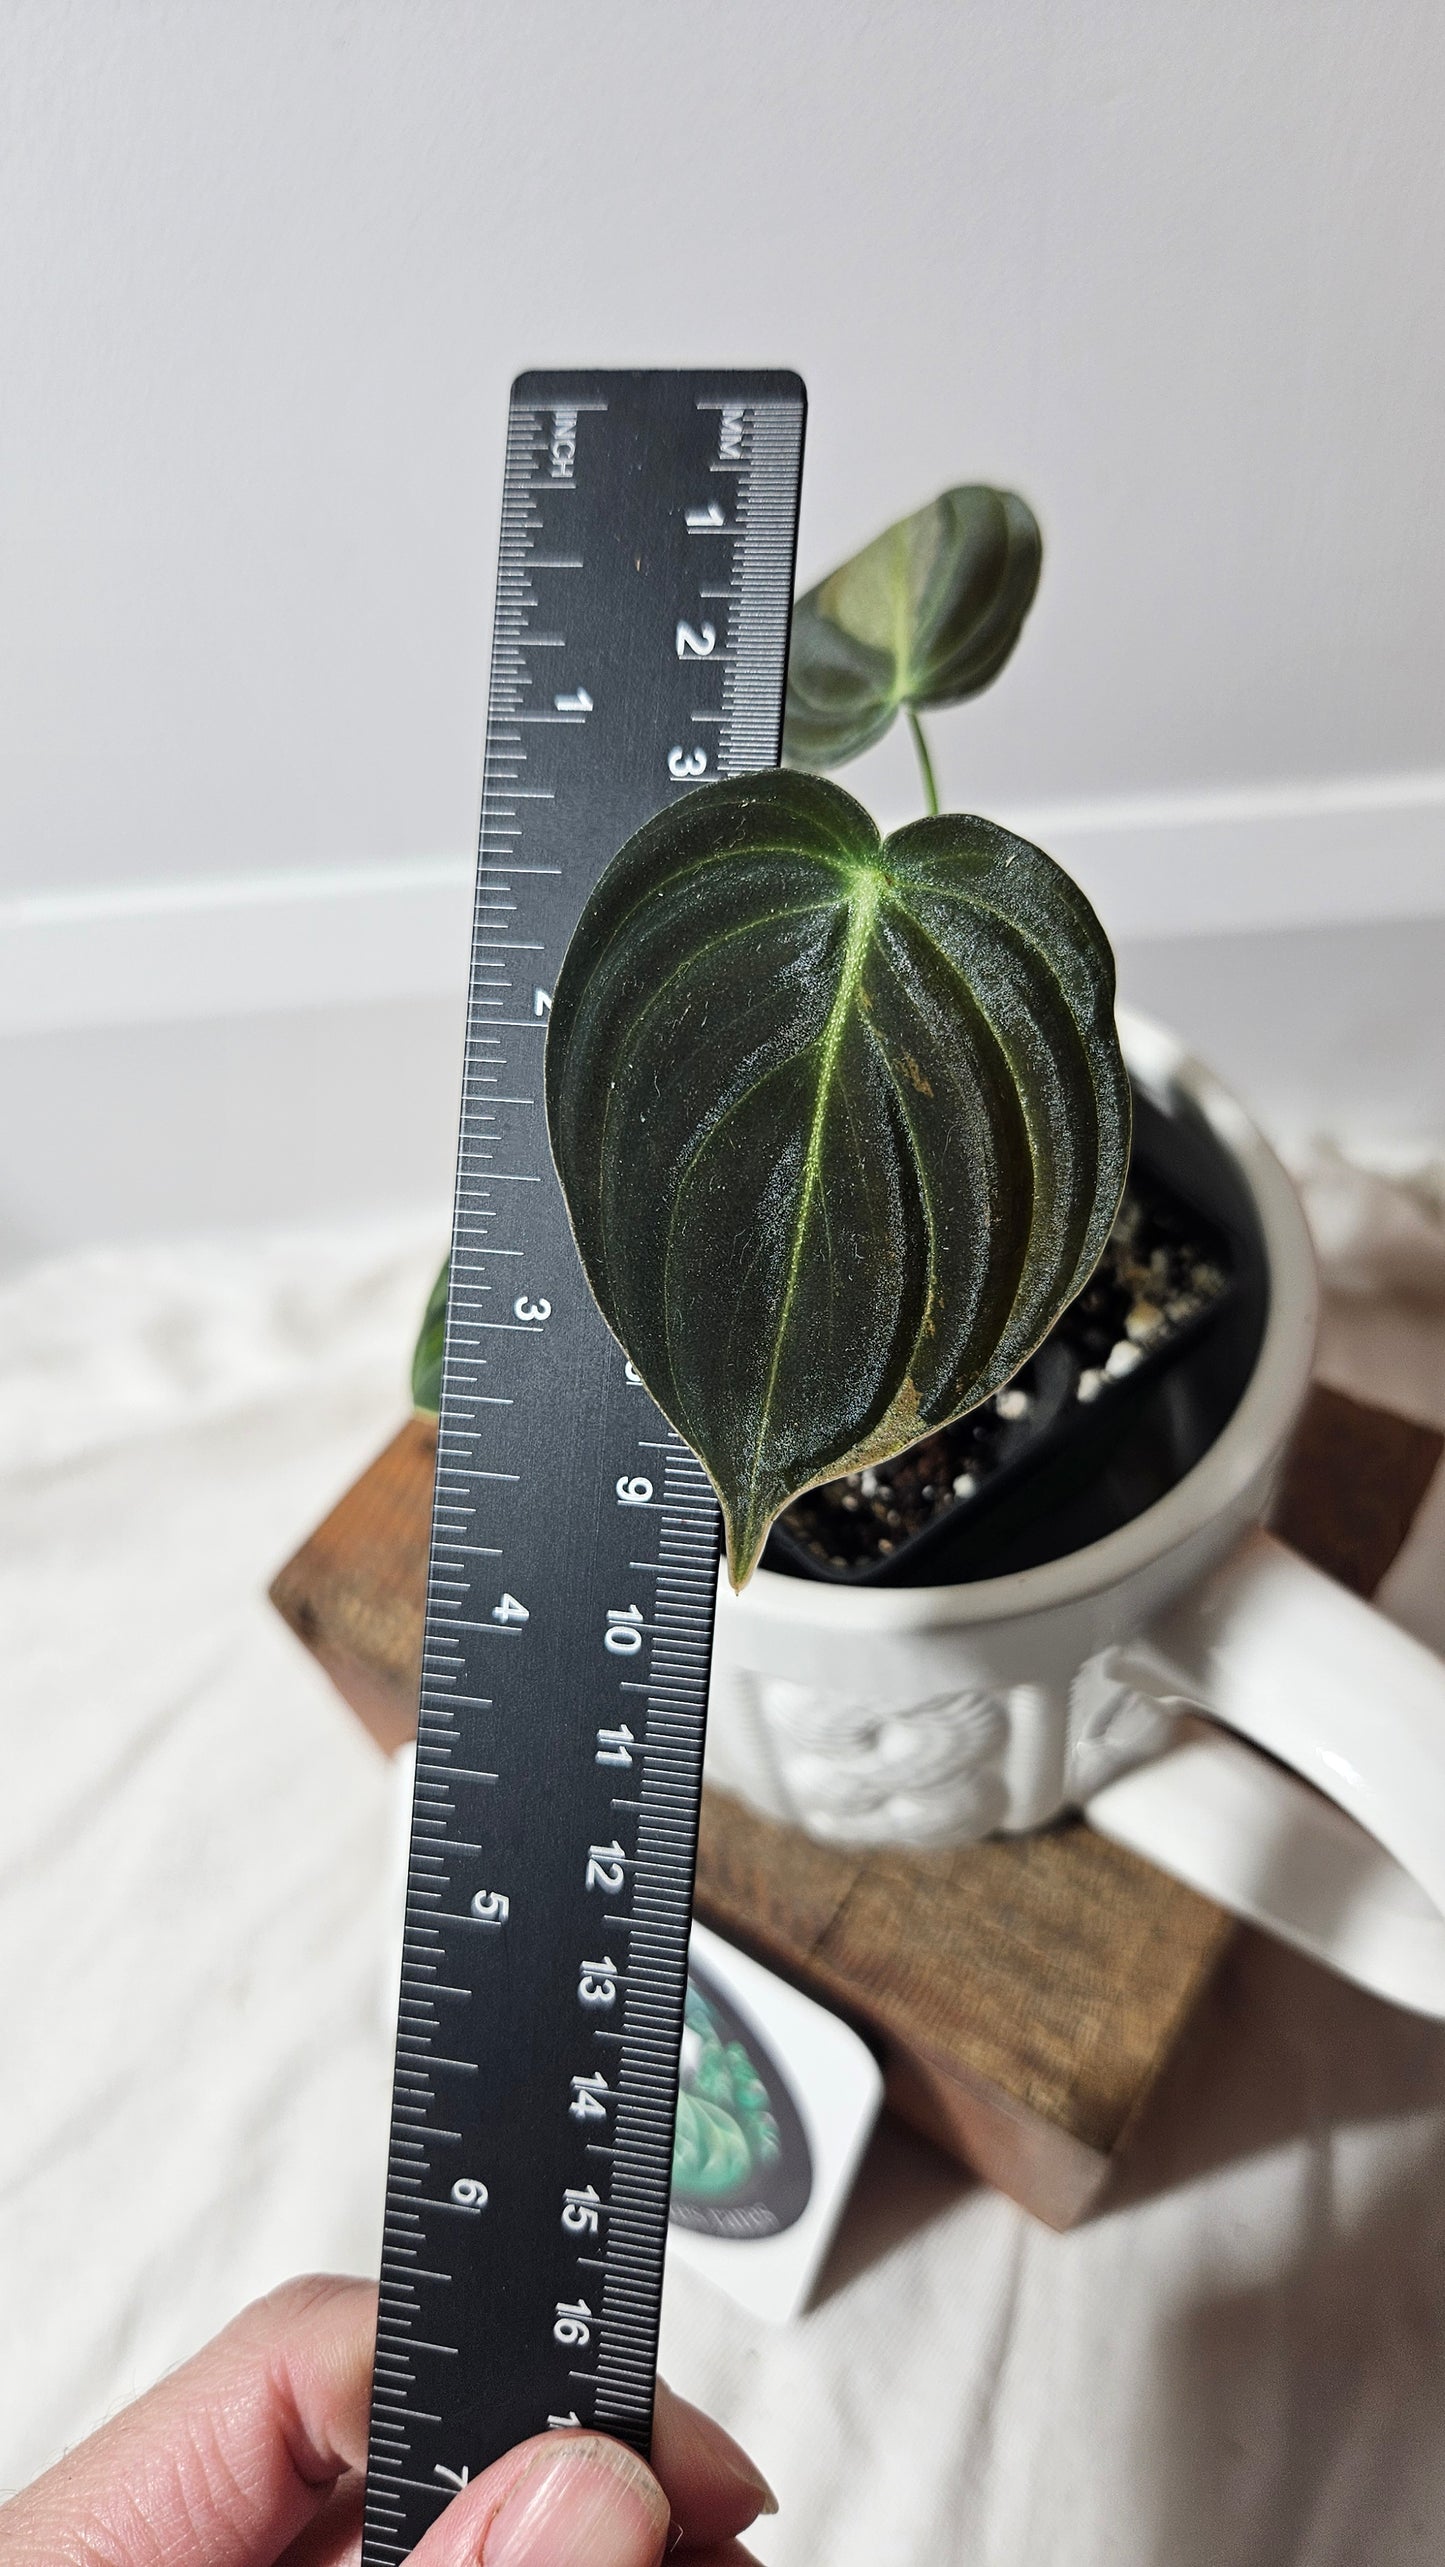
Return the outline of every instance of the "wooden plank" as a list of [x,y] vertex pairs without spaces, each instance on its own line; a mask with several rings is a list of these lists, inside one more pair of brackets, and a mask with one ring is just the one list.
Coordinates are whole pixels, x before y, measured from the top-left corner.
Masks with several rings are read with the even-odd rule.
[[[1069,2226],[1092,2206],[1234,1929],[1224,1912],[1079,1823],[939,1854],[824,1848],[712,1791],[705,1793],[696,1901],[704,1919],[857,2023],[881,2048],[895,2111],[1053,2226]],[[436,1431],[411,1420],[275,1579],[271,1598],[384,1749],[393,1750],[414,1734]],[[1422,1426],[1316,1386],[1284,1472],[1274,1528],[1359,1594],[1372,1593],[1399,1550],[1439,1459],[1442,1438]]]
[[416,1736],[427,1561],[436,1452],[436,1423],[413,1417],[407,1423],[275,1578],[270,1600],[323,1667],[381,1747],[390,1754]]
[[890,2102],[899,2115],[1055,2226],[1069,2226],[1094,2202],[1116,2152],[1235,1928],[1224,1912],[1075,1821],[1027,1838],[998,1839],[935,1856],[885,1849],[856,1857],[809,1845],[806,1872],[816,1936],[802,1926],[792,1894],[799,1861],[797,1836],[710,1792],[699,1859],[697,1908],[709,1923],[848,2016],[882,2048]]
[[1327,1574],[1362,1597],[1372,1597],[1402,1547],[1436,1470],[1443,1440],[1434,1430],[1396,1413],[1362,1403],[1325,1385],[1316,1384],[1287,1454],[1272,1519],[1275,1530]]

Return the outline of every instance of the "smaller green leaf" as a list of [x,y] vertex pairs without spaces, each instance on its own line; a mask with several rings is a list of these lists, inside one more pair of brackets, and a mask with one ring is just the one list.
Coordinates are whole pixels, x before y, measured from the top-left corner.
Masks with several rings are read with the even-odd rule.
[[414,1409],[421,1415],[436,1416],[439,1410],[449,1278],[449,1260],[441,1268],[431,1292],[413,1354],[411,1382]]
[[651,821],[614,858],[585,907],[554,990],[544,1069],[551,1145],[586,1275],[605,1318],[664,1413],[703,1461],[723,1506],[734,1585],[751,1575],[774,1517],[807,1487],[899,1452],[999,1389],[1034,1349],[1098,1262],[1120,1200],[1128,1157],[1131,1099],[1113,1020],[1114,962],[1099,922],[1076,884],[1040,850],[977,817],[929,818],[883,841],[864,807],[823,778],[780,772],[702,787]]
[[888,530],[799,600],[793,617],[783,747],[789,765],[814,769],[840,765],[882,737],[899,709],[945,705],[979,692],[997,676],[1013,649],[1038,586],[1043,542],[1033,513],[1018,495],[982,485],[955,488]]

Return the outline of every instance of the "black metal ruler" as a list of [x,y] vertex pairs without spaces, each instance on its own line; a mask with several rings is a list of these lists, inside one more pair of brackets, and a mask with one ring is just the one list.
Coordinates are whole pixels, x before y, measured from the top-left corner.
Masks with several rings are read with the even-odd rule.
[[510,410],[491,680],[363,2556],[378,2567],[406,2556],[457,2488],[519,2439],[556,2424],[598,2425],[646,2451],[650,2429],[717,1560],[718,1519],[706,1477],[639,1384],[589,1298],[549,1155],[541,1058],[552,983],[585,896],[622,841],[681,790],[776,763],[779,749],[805,405],[802,383],[787,373],[566,373],[522,376]]

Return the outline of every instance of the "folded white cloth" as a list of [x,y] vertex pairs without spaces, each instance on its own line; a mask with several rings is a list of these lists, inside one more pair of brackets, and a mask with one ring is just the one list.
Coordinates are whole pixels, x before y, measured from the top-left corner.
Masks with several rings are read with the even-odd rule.
[[1445,1306],[1445,1157],[1424,1143],[1367,1149],[1325,1137],[1297,1162],[1294,1172],[1306,1205],[1321,1262],[1333,1294],[1376,1297],[1391,1294]]
[[[248,2296],[302,2266],[375,2264],[391,2051],[373,1994],[388,1931],[388,1769],[263,1599],[267,1577],[403,1415],[408,1348],[438,1248],[436,1226],[93,1253],[23,1275],[0,1291],[0,2295],[0,2483],[14,2486],[207,2335]],[[888,2567],[957,2560],[959,2567],[1409,2567],[1437,2555],[1445,2492],[1445,2036],[1245,1936],[1140,2131],[1127,2205],[1058,2239],[892,2127],[880,2132],[815,2310],[791,2330],[769,2330],[679,2271],[669,2280],[663,2347],[671,2375],[750,2444],[784,2501],[755,2544],[778,2567]],[[1426,1310],[1417,1272],[1411,1305],[1336,1305],[1327,1346],[1336,1377],[1431,1413],[1445,1408],[1440,1309]],[[1397,1611],[1444,1593],[1445,1523],[1432,1509],[1390,1587]]]

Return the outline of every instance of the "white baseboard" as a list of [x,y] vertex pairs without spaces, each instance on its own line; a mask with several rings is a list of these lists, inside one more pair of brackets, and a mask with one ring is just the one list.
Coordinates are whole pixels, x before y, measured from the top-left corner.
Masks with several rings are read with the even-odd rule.
[[433,1221],[438,1244],[445,1238],[456,1148],[463,1010],[455,998],[433,997],[350,1007],[309,1007],[148,1024],[85,1026],[33,1032],[0,1042],[0,1272],[83,1244],[265,1227],[300,1227],[419,1210]]
[[[462,1010],[459,984],[447,992],[341,1007],[312,1005],[140,1023],[61,1027],[0,1039],[0,1267],[92,1241],[324,1221],[425,1206],[443,1236],[455,1143]],[[1445,915],[1434,919],[1126,941],[1119,948],[1122,995],[1175,1027],[1219,1072],[1293,1155],[1320,1133],[1352,1146],[1445,1141]]]
[[[455,1130],[472,865],[462,858],[31,899],[0,908],[0,1266],[94,1240],[338,1218],[424,1204],[443,1231]],[[1117,941],[1122,995],[1175,1026],[1291,1149],[1324,1132],[1347,1144],[1445,1139],[1445,788],[1428,792],[1235,798],[1032,815],[1032,826],[1088,883]]]
[[473,859],[460,856],[216,879],[27,895],[0,902],[0,1035],[144,1024],[394,1002],[458,992],[465,984],[473,878]]
[[[464,980],[473,860],[463,853],[338,868],[27,894],[0,901],[0,1035],[400,1001],[459,992]],[[1019,808],[996,815],[1057,854],[1088,891],[1116,942],[1445,916],[1445,773]]]
[[1055,805],[996,815],[1057,857],[1081,881],[1115,942],[1445,916],[1445,774],[1433,772]]

